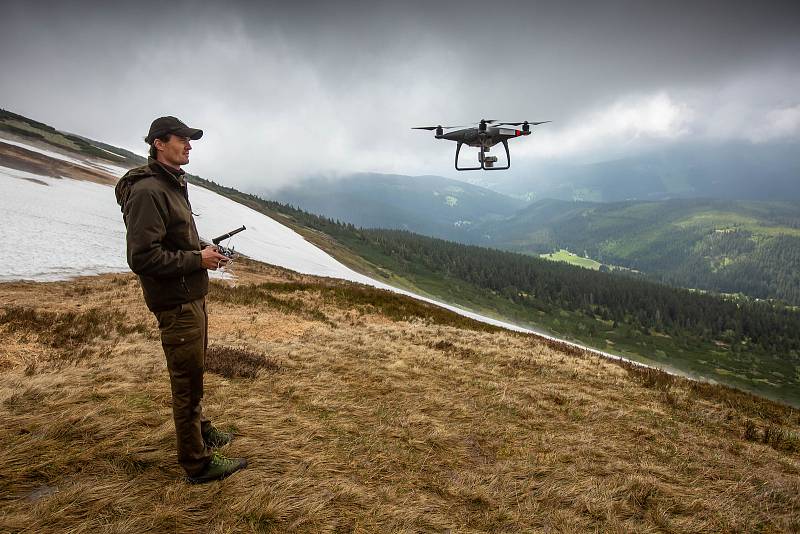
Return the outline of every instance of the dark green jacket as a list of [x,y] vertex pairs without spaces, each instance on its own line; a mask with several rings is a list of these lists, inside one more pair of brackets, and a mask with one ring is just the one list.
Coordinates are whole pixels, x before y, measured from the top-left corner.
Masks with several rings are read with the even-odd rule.
[[119,181],[115,190],[117,202],[121,207],[127,231],[127,260],[131,270],[139,276],[147,306],[151,311],[164,311],[205,296],[208,291],[208,274],[201,264],[201,245],[188,198],[188,190],[182,171],[175,175],[150,157],[147,165],[130,170]]

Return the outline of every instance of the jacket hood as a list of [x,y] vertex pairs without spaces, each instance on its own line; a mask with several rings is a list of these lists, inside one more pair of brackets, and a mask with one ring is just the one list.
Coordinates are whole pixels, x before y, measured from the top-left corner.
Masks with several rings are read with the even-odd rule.
[[133,183],[141,179],[156,175],[148,166],[142,166],[128,171],[118,182],[115,188],[115,194],[118,205],[122,206],[123,208],[130,192],[130,188]]
[[166,178],[169,178],[177,184],[179,178],[165,169],[158,161],[148,157],[148,164],[143,166],[132,169],[125,174],[118,182],[115,188],[115,194],[117,202],[120,207],[124,207],[124,205],[127,200],[132,184],[141,179],[152,177],[156,177],[160,175]]

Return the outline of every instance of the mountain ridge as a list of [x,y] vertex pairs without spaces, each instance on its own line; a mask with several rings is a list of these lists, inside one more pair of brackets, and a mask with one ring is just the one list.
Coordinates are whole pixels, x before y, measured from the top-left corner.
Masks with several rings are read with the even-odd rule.
[[384,227],[399,228],[444,238],[456,238],[467,228],[485,221],[499,219],[510,215],[524,206],[526,202],[472,184],[438,176],[415,176],[369,173],[359,173],[335,178],[309,178],[292,185],[268,193],[269,197],[280,202],[300,207],[304,210],[364,227]]
[[498,192],[533,199],[554,198],[562,200],[581,200],[607,202],[630,200],[666,200],[672,198],[715,198],[731,200],[800,200],[800,141],[789,141],[769,143],[706,141],[689,144],[678,142],[665,143],[662,147],[648,149],[637,155],[621,156],[614,159],[590,163],[550,162],[542,160],[529,168],[509,175],[509,179],[495,182],[491,187]]

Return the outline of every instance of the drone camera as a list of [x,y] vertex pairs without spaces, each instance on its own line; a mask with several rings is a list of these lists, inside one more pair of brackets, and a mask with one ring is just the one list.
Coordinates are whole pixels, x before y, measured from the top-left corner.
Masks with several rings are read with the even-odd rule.
[[[414,130],[434,131],[436,139],[445,139],[457,143],[455,154],[455,168],[459,171],[484,170],[505,170],[510,168],[511,160],[508,145],[508,140],[523,136],[529,136],[532,132],[531,127],[547,123],[552,121],[529,121],[509,122],[492,119],[482,119],[473,126],[423,126],[413,127]],[[463,146],[479,148],[478,160],[479,166],[459,166],[459,155]],[[505,153],[504,163],[497,166],[498,158],[486,155],[492,147],[501,143]]]

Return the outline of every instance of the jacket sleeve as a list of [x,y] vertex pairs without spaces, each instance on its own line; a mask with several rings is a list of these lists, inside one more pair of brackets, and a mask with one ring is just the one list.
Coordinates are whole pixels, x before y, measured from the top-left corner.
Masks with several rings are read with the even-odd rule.
[[162,245],[166,234],[166,215],[155,197],[157,193],[146,189],[132,189],[124,205],[123,215],[127,230],[127,261],[132,271],[139,275],[160,278],[184,275],[202,269],[201,251],[169,250]]

